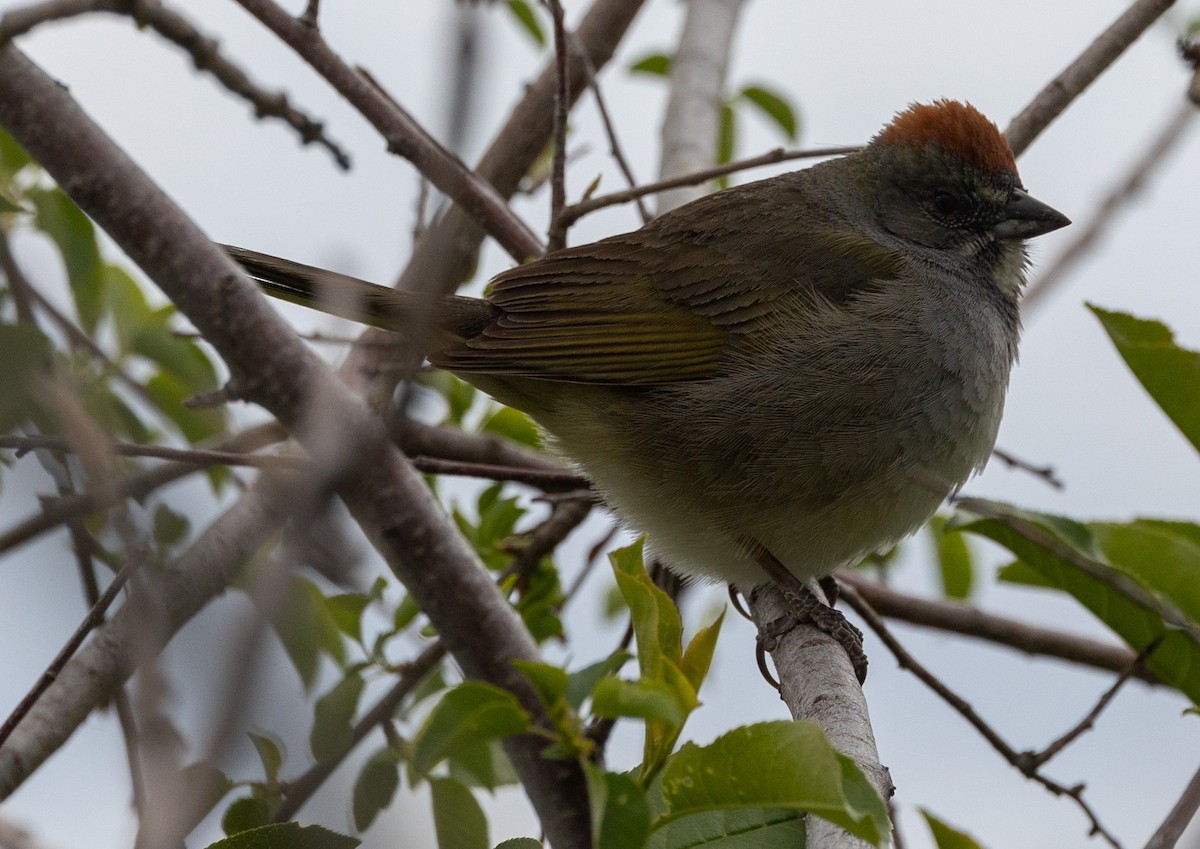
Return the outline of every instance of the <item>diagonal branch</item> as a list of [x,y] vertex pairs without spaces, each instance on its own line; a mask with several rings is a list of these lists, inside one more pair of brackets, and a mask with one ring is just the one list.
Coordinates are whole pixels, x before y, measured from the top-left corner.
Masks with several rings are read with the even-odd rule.
[[287,44],[360,112],[385,139],[389,150],[406,158],[441,191],[486,228],[518,263],[543,251],[540,241],[510,209],[501,195],[483,178],[469,169],[456,157],[444,148],[410,115],[331,49],[318,30],[293,17],[271,0],[238,0],[239,4]]
[[[380,421],[339,382],[290,330],[237,268],[85,114],[67,93],[11,46],[0,51],[0,123],[180,308],[227,362],[240,396],[268,408],[299,440],[325,472],[317,482],[338,492],[383,557],[428,616],[466,674],[512,691],[537,724],[550,729],[551,722],[530,682],[510,663],[515,659],[537,660],[537,647],[514,610],[492,584],[478,559],[448,520],[420,476],[390,444]],[[590,846],[590,823],[584,778],[578,764],[544,759],[544,738],[532,733],[509,739],[506,748],[552,844],[559,849]]]
[[346,171],[350,166],[349,156],[340,146],[325,135],[323,124],[309,117],[291,104],[285,93],[266,91],[252,81],[243,70],[220,53],[217,41],[200,33],[186,18],[156,2],[145,0],[49,0],[12,10],[0,18],[0,45],[43,23],[93,12],[107,12],[128,15],[138,27],[147,26],[188,52],[197,70],[207,71],[228,90],[248,101],[254,108],[256,117],[277,117],[297,131],[303,144],[317,143],[326,148],[340,168]]
[[1042,131],[1161,16],[1174,4],[1174,0],[1136,0],[1118,19],[1090,44],[1084,52],[1040,92],[1010,123],[1005,133],[1015,154],[1021,155]]

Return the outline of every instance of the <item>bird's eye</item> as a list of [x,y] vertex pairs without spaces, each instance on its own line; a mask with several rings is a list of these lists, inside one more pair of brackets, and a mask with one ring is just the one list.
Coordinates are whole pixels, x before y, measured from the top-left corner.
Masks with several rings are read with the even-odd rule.
[[932,199],[932,205],[935,212],[940,216],[944,218],[958,217],[965,211],[965,205],[962,199],[949,191],[942,190],[935,193]]

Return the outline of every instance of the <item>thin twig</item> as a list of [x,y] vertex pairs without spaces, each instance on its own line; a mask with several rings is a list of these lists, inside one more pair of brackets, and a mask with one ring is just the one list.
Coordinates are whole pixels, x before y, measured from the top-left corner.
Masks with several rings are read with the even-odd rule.
[[473,216],[517,262],[542,254],[541,242],[512,211],[493,187],[440,145],[410,114],[381,92],[378,87],[334,52],[318,31],[298,21],[272,0],[238,0],[239,4],[290,47],[352,105],[385,139],[389,151],[407,159],[443,193]]
[[0,748],[45,691],[56,679],[67,662],[91,632],[103,622],[105,613],[115,600],[121,589],[136,570],[136,566],[130,564],[122,568],[114,577],[110,585],[90,609],[72,635],[56,655],[34,685],[0,727]]
[[306,8],[298,19],[301,23],[314,29],[318,29],[318,23],[320,0],[307,0]]
[[353,748],[375,728],[391,720],[401,703],[426,676],[446,656],[446,648],[440,640],[430,644],[412,661],[405,665],[395,684],[353,727],[351,736],[352,742],[339,756],[315,764],[299,777],[283,784],[283,800],[274,817],[274,822],[284,822],[292,819],[302,806],[344,760]]
[[972,706],[925,667],[896,639],[882,618],[852,587],[842,586],[842,597],[863,619],[892,653],[900,667],[911,672],[971,725],[1011,765],[1029,778],[1041,784],[1054,795],[1066,796],[1074,800],[1089,820],[1092,834],[1099,834],[1116,849],[1121,849],[1119,842],[1103,827],[1095,813],[1082,797],[1083,785],[1067,787],[1042,774],[1020,753],[1011,746],[976,712]]
[[[302,462],[302,458],[277,455],[250,454],[208,449],[183,449],[154,445],[114,442],[110,446],[113,453],[123,456],[143,457],[202,465],[245,466],[259,468],[291,468]],[[53,436],[0,436],[0,449],[16,449],[19,455],[31,450],[41,449],[62,452],[74,452],[68,440]]]
[[[1071,633],[1037,626],[999,616],[962,603],[924,598],[907,594],[863,577],[857,570],[842,570],[837,573],[838,584],[851,586],[880,614],[892,619],[999,644],[1030,654],[1058,658],[1074,663],[1112,672],[1120,672],[1131,667],[1136,655],[1126,647],[1090,639]],[[1139,666],[1135,668],[1134,676],[1149,684],[1163,687],[1163,682],[1152,673]]]
[[697,184],[740,171],[782,162],[812,158],[843,155],[857,151],[858,147],[840,146],[794,151],[777,148],[760,155],[696,171],[676,177],[645,184],[617,192],[586,199],[563,208],[562,215],[568,225],[586,215],[606,207],[636,200],[645,196],[675,188]]
[[1085,49],[1083,53],[1041,91],[1010,123],[1005,132],[1014,153],[1019,156],[1048,125],[1164,13],[1173,5],[1174,0],[1136,0],[1123,14]]
[[[550,492],[572,492],[589,487],[589,480],[569,470],[546,470],[449,460],[439,458],[415,456],[410,459],[418,470],[428,473],[481,478],[496,481],[507,481],[525,484]],[[571,502],[579,505],[578,499]]]
[[209,72],[220,84],[252,105],[257,118],[274,117],[285,122],[298,133],[303,144],[316,143],[327,149],[339,167],[346,171],[350,166],[350,158],[343,148],[325,135],[323,123],[311,118],[293,106],[284,92],[268,92],[251,80],[243,70],[219,53],[219,44],[215,39],[202,35],[186,18],[156,2],[145,0],[50,0],[13,10],[0,19],[0,45],[44,22],[72,17],[91,12],[105,12],[130,16],[139,27],[148,26],[164,38],[187,51],[197,70]]
[[[580,43],[576,34],[571,33],[569,37],[575,54],[581,57],[587,78],[587,84],[592,93],[610,149],[610,153],[630,187],[634,187],[638,184],[618,137],[601,88],[599,84],[597,72],[590,58]],[[642,197],[634,198],[642,223],[647,222],[653,217]]]
[[[55,500],[44,504],[41,512],[0,534],[0,554],[73,519],[106,509],[122,498],[142,499],[157,490],[203,468],[197,464],[184,462],[168,464],[116,480],[103,492],[93,491]],[[272,422],[250,428],[243,432],[212,443],[214,450],[253,451],[283,439],[286,435],[278,423]]]
[[1200,806],[1200,771],[1197,771],[1186,786],[1181,796],[1155,833],[1145,845],[1145,849],[1174,849],[1180,837]]
[[504,574],[517,576],[519,586],[531,575],[543,558],[555,550],[571,532],[586,520],[593,506],[591,502],[575,500],[561,502],[554,505],[548,518],[528,533],[514,539],[512,561]]
[[1059,490],[1064,489],[1064,483],[1057,475],[1053,466],[1047,465],[1038,466],[1021,459],[1004,450],[997,448],[993,448],[992,455],[1010,468],[1026,472],[1041,479],[1052,488]]
[[1031,309],[1063,279],[1109,229],[1118,213],[1138,196],[1154,172],[1165,160],[1170,151],[1179,145],[1200,112],[1192,102],[1186,99],[1172,114],[1141,157],[1135,162],[1128,172],[1106,195],[1087,224],[1073,229],[1074,239],[1041,273],[1026,290],[1022,300],[1023,309]]
[[1135,673],[1149,656],[1162,642],[1161,635],[1146,646],[1118,676],[1113,683],[1102,695],[1089,713],[1074,726],[1038,753],[1031,752],[1024,754],[1033,769],[1038,769],[1054,757],[1084,733],[1093,728],[1095,721],[1123,686]]
[[561,214],[566,204],[565,170],[568,111],[570,107],[570,97],[567,70],[568,41],[564,24],[564,14],[560,0],[542,0],[550,11],[553,23],[554,37],[556,83],[554,102],[554,123],[551,192],[551,211],[547,250],[552,251],[565,247],[567,228]]

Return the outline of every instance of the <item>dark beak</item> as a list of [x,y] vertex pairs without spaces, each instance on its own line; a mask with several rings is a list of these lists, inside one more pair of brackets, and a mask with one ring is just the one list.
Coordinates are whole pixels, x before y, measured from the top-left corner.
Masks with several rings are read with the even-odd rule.
[[997,239],[1033,238],[1053,231],[1072,223],[1066,216],[1044,203],[1032,197],[1022,189],[1014,189],[1013,194],[1005,208],[1004,219],[992,229]]

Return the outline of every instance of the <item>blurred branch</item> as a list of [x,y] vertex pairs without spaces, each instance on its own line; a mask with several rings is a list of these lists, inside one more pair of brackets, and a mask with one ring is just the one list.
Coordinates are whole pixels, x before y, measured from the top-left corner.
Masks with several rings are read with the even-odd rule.
[[1023,309],[1031,309],[1059,283],[1108,231],[1118,213],[1139,195],[1154,172],[1166,159],[1168,155],[1183,139],[1200,112],[1190,100],[1185,100],[1172,114],[1154,139],[1128,172],[1107,194],[1097,208],[1090,221],[1073,229],[1074,238],[1028,287],[1022,299]]
[[[94,513],[114,505],[119,499],[130,498],[141,500],[152,492],[203,468],[193,462],[167,464],[159,467],[118,479],[104,491],[93,491],[56,499],[45,504],[41,512],[0,534],[0,554],[26,542],[45,532],[74,519]],[[241,433],[211,443],[211,450],[231,452],[253,451],[286,437],[280,425],[273,423],[252,427]]]
[[1055,119],[1148,28],[1174,4],[1174,0],[1136,0],[1124,13],[1085,49],[1083,53],[1041,91],[1010,123],[1005,133],[1015,154],[1021,155],[1042,131]]
[[[132,654],[134,642],[146,633],[133,608],[123,606],[62,668],[0,750],[0,799],[7,797],[71,736],[93,710],[107,702],[133,671]],[[217,519],[167,567],[153,575],[146,589],[161,600],[163,624],[160,648],[217,594],[222,593],[249,557],[275,533],[286,516],[285,506],[291,491],[263,481],[253,485],[237,504]]]
[[349,65],[329,47],[318,30],[291,16],[272,0],[238,0],[239,4],[288,45],[374,126],[387,142],[388,150],[407,159],[440,190],[483,224],[517,262],[542,253],[541,242],[511,210],[501,195],[481,176],[471,171],[443,147],[409,114],[379,89],[364,75]]
[[[322,471],[307,485],[314,495],[336,489],[373,544],[431,621],[466,674],[511,691],[543,732],[553,726],[529,680],[511,662],[515,659],[537,660],[539,651],[520,618],[494,586],[479,560],[445,515],[420,476],[390,444],[378,418],[345,388],[294,334],[220,248],[213,244],[80,109],[67,92],[10,46],[0,51],[0,123],[176,304],[226,361],[241,396],[267,408],[298,438]],[[505,748],[555,849],[591,846],[587,793],[579,764],[543,758],[544,737],[532,732],[507,739]],[[375,99],[386,100],[359,75],[349,72]],[[256,0],[241,0],[251,7],[279,8]],[[313,49],[324,56],[323,42]]]
[[[726,78],[733,37],[744,0],[692,0],[688,4],[682,33],[671,65],[670,91],[662,132],[662,151],[659,172],[659,180],[677,177],[710,167],[716,160],[722,105],[725,101]],[[707,194],[708,189],[689,185],[663,191],[658,197],[658,215]]]
[[[522,179],[551,140],[553,128],[553,103],[557,86],[556,60],[552,60],[529,86],[477,166],[478,175],[492,184],[501,196],[510,197],[516,192]],[[452,291],[469,273],[485,231],[476,220],[457,207],[452,207],[430,225],[416,244],[408,266],[396,287],[411,290],[419,288],[445,292]],[[599,69],[606,65],[645,0],[595,0],[580,22],[571,41],[572,48],[567,58],[569,100],[572,105],[586,87],[587,76],[581,54],[586,56],[594,68]]]
[[253,105],[256,118],[273,117],[282,120],[298,133],[303,144],[317,143],[328,150],[341,169],[350,169],[350,157],[340,146],[325,135],[323,123],[311,118],[292,105],[284,92],[268,92],[256,84],[241,68],[220,54],[218,41],[200,33],[187,19],[157,2],[149,0],[50,0],[10,11],[0,18],[0,46],[42,23],[92,12],[107,12],[129,16],[138,27],[146,26],[186,51],[197,70],[209,72],[222,86]]
[[1145,849],[1174,849],[1187,826],[1191,821],[1200,805],[1200,771],[1197,771],[1186,786],[1181,796],[1155,833],[1145,845]]

